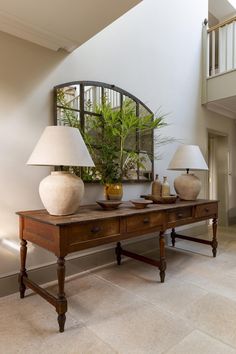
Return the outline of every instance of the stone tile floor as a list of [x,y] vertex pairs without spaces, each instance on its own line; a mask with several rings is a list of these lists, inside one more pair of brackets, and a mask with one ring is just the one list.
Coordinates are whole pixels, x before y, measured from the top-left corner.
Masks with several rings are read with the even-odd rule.
[[[180,240],[176,242],[176,248],[167,247],[167,265],[166,280],[164,284],[159,283],[158,270],[151,266],[131,260],[125,262],[119,267],[114,265],[71,278],[66,281],[66,290],[69,306],[65,332],[60,334],[57,330],[56,314],[54,308],[37,295],[31,294],[21,301],[17,293],[0,299],[0,354],[30,353],[101,354],[119,353],[123,354],[148,354],[155,353],[178,354],[236,354],[236,227],[220,228],[218,233],[219,243],[218,256],[212,259],[211,247]],[[152,250],[148,256],[158,258],[158,250]],[[48,290],[56,292],[56,286],[50,286]]]

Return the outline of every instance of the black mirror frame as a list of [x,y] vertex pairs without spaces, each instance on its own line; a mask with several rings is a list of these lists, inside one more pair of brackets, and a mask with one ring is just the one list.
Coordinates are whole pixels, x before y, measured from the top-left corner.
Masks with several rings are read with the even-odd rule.
[[[53,88],[54,112],[54,125],[58,125],[58,121],[57,112],[58,108],[62,108],[64,107],[57,104],[57,90],[65,87],[74,86],[80,86],[80,95],[82,98],[80,101],[80,105],[78,110],[71,109],[80,113],[81,127],[83,130],[84,120],[84,115],[92,115],[92,111],[86,111],[85,108],[84,90],[85,86],[89,86],[100,87],[102,96],[103,97],[105,93],[105,89],[109,89],[118,92],[120,95],[120,104],[122,105],[123,100],[124,96],[134,101],[136,105],[136,115],[139,116],[140,112],[140,106],[144,108],[148,112],[153,115],[155,114],[139,99],[133,95],[126,91],[112,84],[108,84],[103,82],[93,81],[73,81],[58,85]],[[131,180],[124,180],[121,182],[134,183],[144,183],[152,181],[154,176],[154,163],[152,158],[152,170],[151,174],[149,178],[145,180],[139,179],[139,173],[137,179]],[[140,149],[140,137],[138,134],[136,137],[137,152],[143,152]],[[152,131],[151,153],[154,154],[154,132]],[[97,181],[85,182],[88,183],[97,183]],[[83,170],[83,168],[80,169]]]

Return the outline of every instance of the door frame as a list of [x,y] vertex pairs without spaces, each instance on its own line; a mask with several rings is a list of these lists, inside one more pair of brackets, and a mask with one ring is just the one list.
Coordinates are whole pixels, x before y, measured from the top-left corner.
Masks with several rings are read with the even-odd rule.
[[229,138],[229,134],[227,133],[223,133],[219,131],[211,129],[207,129],[207,134],[208,154],[208,165],[209,169],[208,174],[208,185],[207,190],[209,199],[213,197],[212,196],[210,181],[211,176],[210,165],[211,154],[210,147],[210,136],[221,137],[225,138],[227,146],[226,145],[227,153],[227,168],[226,177],[227,175],[225,186],[224,184],[225,200],[225,205],[226,203],[224,219],[226,220],[226,226],[230,225],[229,224],[229,182],[228,178],[230,174],[230,161]]

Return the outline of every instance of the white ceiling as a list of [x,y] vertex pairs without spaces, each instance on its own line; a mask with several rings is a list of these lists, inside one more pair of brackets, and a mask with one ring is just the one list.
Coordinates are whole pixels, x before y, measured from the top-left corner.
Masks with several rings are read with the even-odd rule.
[[230,118],[236,119],[236,96],[232,96],[232,97],[223,98],[223,99],[216,100],[212,102],[207,103],[206,106],[208,109]]
[[234,16],[236,11],[235,8],[226,0],[208,0],[209,12],[217,18],[220,22],[232,16],[233,14]]
[[45,47],[55,50],[62,48],[68,51],[72,51],[88,40],[137,4],[143,0],[39,0],[0,0],[0,31],[25,39]]

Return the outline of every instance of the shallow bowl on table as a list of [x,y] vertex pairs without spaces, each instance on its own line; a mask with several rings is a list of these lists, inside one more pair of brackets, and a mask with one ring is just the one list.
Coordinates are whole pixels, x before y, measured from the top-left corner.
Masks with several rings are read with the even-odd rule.
[[150,200],[140,199],[134,199],[136,200],[131,200],[129,201],[133,204],[135,208],[140,209],[146,208],[148,205],[154,203]]
[[122,203],[122,201],[104,200],[100,200],[96,201],[97,204],[101,206],[104,210],[113,210],[118,208]]

